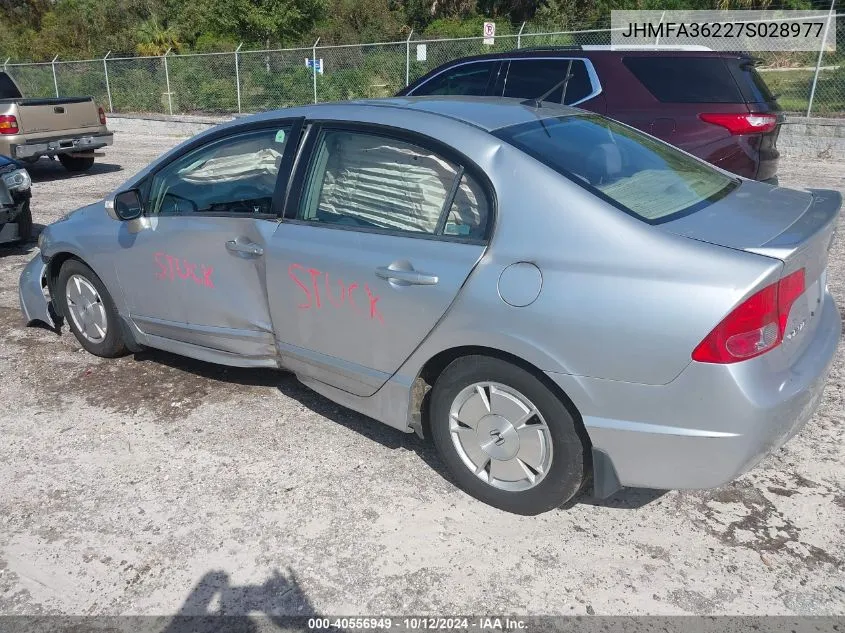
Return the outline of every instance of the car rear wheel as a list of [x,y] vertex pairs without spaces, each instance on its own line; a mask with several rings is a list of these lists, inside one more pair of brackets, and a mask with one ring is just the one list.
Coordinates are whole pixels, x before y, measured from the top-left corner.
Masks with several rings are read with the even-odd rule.
[[558,507],[573,497],[582,486],[585,478],[585,446],[572,415],[559,397],[530,372],[506,361],[486,356],[467,356],[454,361],[438,377],[431,393],[430,424],[435,445],[458,485],[470,495],[495,507],[518,514],[535,515]]
[[86,171],[92,167],[94,163],[94,157],[81,157],[64,154],[57,156],[63,167],[68,171],[73,173]]
[[97,356],[111,358],[126,354],[126,348],[120,331],[118,314],[113,301],[101,280],[88,266],[77,260],[69,260],[62,266],[56,286],[57,299],[61,302],[62,311],[73,333],[84,349]]

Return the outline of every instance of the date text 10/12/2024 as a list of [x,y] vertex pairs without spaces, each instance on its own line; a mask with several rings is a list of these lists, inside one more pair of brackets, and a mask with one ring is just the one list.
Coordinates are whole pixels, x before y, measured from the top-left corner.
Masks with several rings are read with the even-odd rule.
[[489,616],[473,617],[420,617],[392,618],[388,617],[337,617],[309,618],[307,624],[309,630],[343,629],[372,630],[449,630],[464,631],[468,630],[489,631],[526,631],[526,624],[523,620],[507,617],[493,617]]

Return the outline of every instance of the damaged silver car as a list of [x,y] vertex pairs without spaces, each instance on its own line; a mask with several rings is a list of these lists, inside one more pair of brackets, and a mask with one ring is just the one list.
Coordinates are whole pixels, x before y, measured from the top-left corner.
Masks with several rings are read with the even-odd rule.
[[39,253],[21,274],[20,295],[26,322],[67,323],[84,349],[107,358],[149,347],[226,365],[285,369],[328,398],[406,432],[430,433],[455,482],[472,496],[511,512],[534,514],[560,506],[591,481],[593,494],[604,498],[622,487],[714,488],[740,475],[798,431],[817,408],[840,336],[842,319],[826,285],[827,261],[842,200],[837,191],[792,191],[736,177],[632,128],[576,109],[531,101],[441,97],[323,104],[245,117],[200,134],[161,157],[101,202],[79,209],[43,230]]

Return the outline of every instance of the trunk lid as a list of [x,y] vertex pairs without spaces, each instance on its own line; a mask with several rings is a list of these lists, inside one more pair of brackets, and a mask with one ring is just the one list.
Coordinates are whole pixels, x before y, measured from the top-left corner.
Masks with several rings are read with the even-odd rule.
[[805,291],[792,306],[784,335],[783,348],[790,360],[798,356],[810,341],[817,324],[826,286],[826,268],[843,200],[839,191],[812,189],[805,192],[776,187],[753,181],[743,181],[739,188],[721,200],[693,214],[659,225],[660,229],[685,237],[781,260],[784,264],[781,278],[803,268],[805,272]]
[[89,98],[82,99],[27,99],[18,101],[18,121],[22,134],[31,134],[48,133],[55,135],[65,132],[73,132],[100,127],[99,117],[97,107],[93,99]]

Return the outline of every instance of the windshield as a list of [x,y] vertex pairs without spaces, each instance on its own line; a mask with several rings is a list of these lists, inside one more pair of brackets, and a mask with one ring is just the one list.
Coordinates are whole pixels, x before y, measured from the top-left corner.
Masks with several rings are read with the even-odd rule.
[[494,134],[623,210],[650,223],[662,222],[699,210],[725,195],[737,185],[738,181],[660,141],[614,121],[598,116],[569,116],[543,119],[500,129]]

